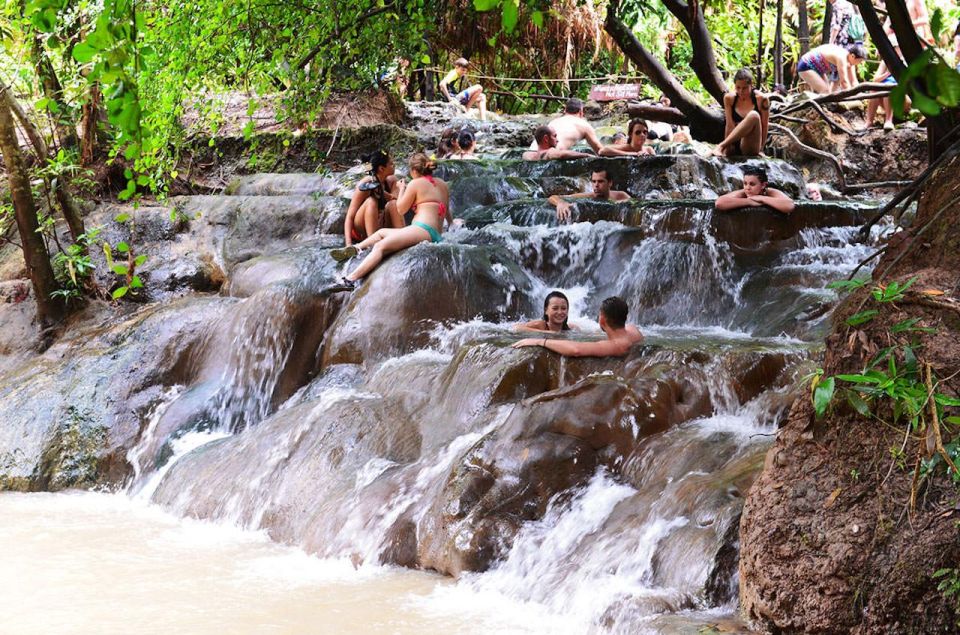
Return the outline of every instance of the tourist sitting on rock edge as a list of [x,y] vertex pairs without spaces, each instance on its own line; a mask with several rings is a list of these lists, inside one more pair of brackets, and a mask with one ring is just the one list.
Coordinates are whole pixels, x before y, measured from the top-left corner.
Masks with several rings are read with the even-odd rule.
[[330,255],[340,263],[359,255],[369,248],[370,252],[354,270],[326,289],[325,293],[354,290],[359,280],[368,274],[381,263],[385,256],[423,242],[441,243],[441,230],[444,219],[449,224],[453,223],[452,214],[448,211],[449,191],[446,182],[431,175],[437,164],[422,153],[415,153],[409,160],[411,182],[407,185],[400,183],[397,211],[402,215],[410,208],[416,212],[411,224],[401,229],[380,229],[359,244],[331,250]]
[[603,146],[591,124],[585,120],[583,101],[577,98],[569,98],[565,104],[564,109],[564,114],[550,121],[548,125],[557,133],[557,148],[561,150],[568,150],[581,141],[586,141],[591,148],[599,154]]
[[627,192],[611,189],[613,184],[607,169],[602,169],[592,172],[591,177],[592,192],[585,192],[568,195],[553,195],[548,198],[548,202],[556,208],[557,219],[562,223],[570,219],[571,203],[563,199],[575,198],[589,198],[593,200],[621,202],[631,198]]
[[743,169],[743,188],[723,195],[717,198],[715,202],[716,211],[728,211],[741,208],[765,206],[782,213],[789,214],[795,209],[795,203],[786,194],[779,190],[769,187],[766,170],[756,167],[748,167]]
[[564,293],[554,290],[547,295],[544,302],[543,317],[540,319],[518,324],[513,328],[516,330],[555,333],[560,333],[571,330],[579,330],[577,326],[568,324],[569,302]]
[[486,98],[481,85],[477,84],[469,86],[452,96],[448,87],[458,80],[462,84],[470,63],[464,58],[459,58],[454,63],[454,68],[439,82],[440,89],[449,102],[462,106],[468,112],[474,105],[478,108],[481,121],[486,121],[487,116],[486,109]]
[[614,156],[631,156],[652,155],[656,153],[651,146],[645,145],[649,135],[649,126],[645,120],[637,118],[630,120],[628,125],[627,138],[626,143],[608,145],[601,149],[600,155],[605,157]]
[[770,100],[767,96],[756,91],[753,85],[753,74],[747,69],[739,69],[734,77],[734,93],[724,95],[723,102],[725,117],[725,127],[724,138],[714,151],[715,156],[760,156],[766,141],[769,121]]
[[457,136],[457,143],[458,149],[450,154],[447,158],[457,160],[475,160],[478,158],[475,153],[475,138],[473,132],[467,129],[462,129]]
[[371,235],[384,226],[399,228],[405,225],[402,215],[397,212],[396,202],[399,187],[401,183],[394,174],[394,161],[385,150],[378,150],[363,159],[371,164],[370,174],[362,179],[356,186],[347,211],[344,226],[344,237],[346,247]]
[[589,154],[577,151],[569,150],[561,150],[557,148],[557,132],[545,124],[537,128],[534,132],[534,140],[537,145],[537,150],[530,150],[523,153],[521,157],[525,160],[535,161],[542,160],[557,160],[583,158],[594,156]]
[[866,60],[866,50],[862,43],[857,42],[844,47],[831,44],[822,45],[812,49],[798,60],[796,70],[802,80],[815,92],[822,95],[857,86],[856,66]]
[[626,324],[628,309],[626,302],[618,296],[606,298],[601,304],[598,320],[601,328],[608,338],[604,341],[584,342],[543,338],[527,338],[513,344],[513,348],[540,346],[562,355],[576,357],[606,357],[611,356],[622,357],[627,355],[632,346],[643,341],[643,336],[636,326]]

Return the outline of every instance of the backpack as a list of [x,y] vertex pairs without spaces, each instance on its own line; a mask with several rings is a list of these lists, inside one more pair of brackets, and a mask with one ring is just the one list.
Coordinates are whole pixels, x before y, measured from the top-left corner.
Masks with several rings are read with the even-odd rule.
[[850,39],[855,42],[863,42],[866,35],[866,28],[865,23],[859,12],[855,12],[852,16],[848,24],[847,33]]

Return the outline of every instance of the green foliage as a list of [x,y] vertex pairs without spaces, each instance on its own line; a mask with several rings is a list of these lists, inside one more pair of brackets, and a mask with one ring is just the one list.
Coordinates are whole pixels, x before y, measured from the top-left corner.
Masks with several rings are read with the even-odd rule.
[[896,116],[903,117],[907,94],[911,97],[912,104],[922,113],[928,116],[936,116],[945,108],[955,108],[960,106],[960,73],[933,48],[926,48],[907,68],[905,72],[900,78],[897,85],[891,93],[891,102]]
[[956,626],[960,626],[960,568],[943,568],[935,572],[932,576],[935,580],[939,580],[937,588],[948,601],[952,600],[954,607],[954,611],[957,618]]
[[95,266],[90,255],[90,250],[98,241],[101,228],[93,228],[80,235],[75,243],[55,255],[52,262],[55,276],[60,288],[52,293],[52,297],[60,298],[68,302],[79,299],[89,285]]

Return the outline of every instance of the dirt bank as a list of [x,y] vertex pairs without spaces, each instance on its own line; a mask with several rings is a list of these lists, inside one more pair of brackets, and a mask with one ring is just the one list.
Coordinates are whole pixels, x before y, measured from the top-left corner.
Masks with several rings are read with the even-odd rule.
[[[957,632],[956,604],[943,599],[931,574],[939,569],[960,564],[960,510],[957,487],[948,480],[942,462],[931,476],[915,479],[918,462],[932,454],[927,445],[927,428],[909,432],[902,419],[894,425],[890,399],[872,405],[871,417],[864,417],[839,397],[823,419],[816,421],[810,398],[798,399],[765,462],[764,470],[749,493],[741,523],[741,601],[743,611],[756,626],[770,632],[867,633],[912,633]],[[905,378],[903,345],[910,345],[921,370],[928,363],[935,377],[944,378],[937,390],[956,397],[960,364],[960,309],[957,273],[960,263],[955,227],[960,217],[960,157],[954,157],[926,184],[914,228],[897,236],[877,266],[871,286],[917,277],[915,283],[900,301],[880,304],[872,299],[867,288],[853,294],[837,312],[823,363],[825,377],[842,373],[860,373],[878,353],[891,346],[899,347],[896,362]],[[856,327],[847,326],[845,319],[865,309],[879,311],[874,320]],[[916,326],[931,329],[894,332],[892,327],[910,318],[920,318]],[[957,436],[957,426],[943,425],[946,444]]]

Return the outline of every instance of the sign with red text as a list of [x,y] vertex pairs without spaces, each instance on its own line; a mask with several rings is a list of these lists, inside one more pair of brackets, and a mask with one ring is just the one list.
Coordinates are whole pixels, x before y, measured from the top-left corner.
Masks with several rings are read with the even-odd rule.
[[595,85],[590,89],[589,99],[599,102],[606,102],[611,101],[637,99],[640,93],[640,88],[639,84],[607,84],[605,85]]

